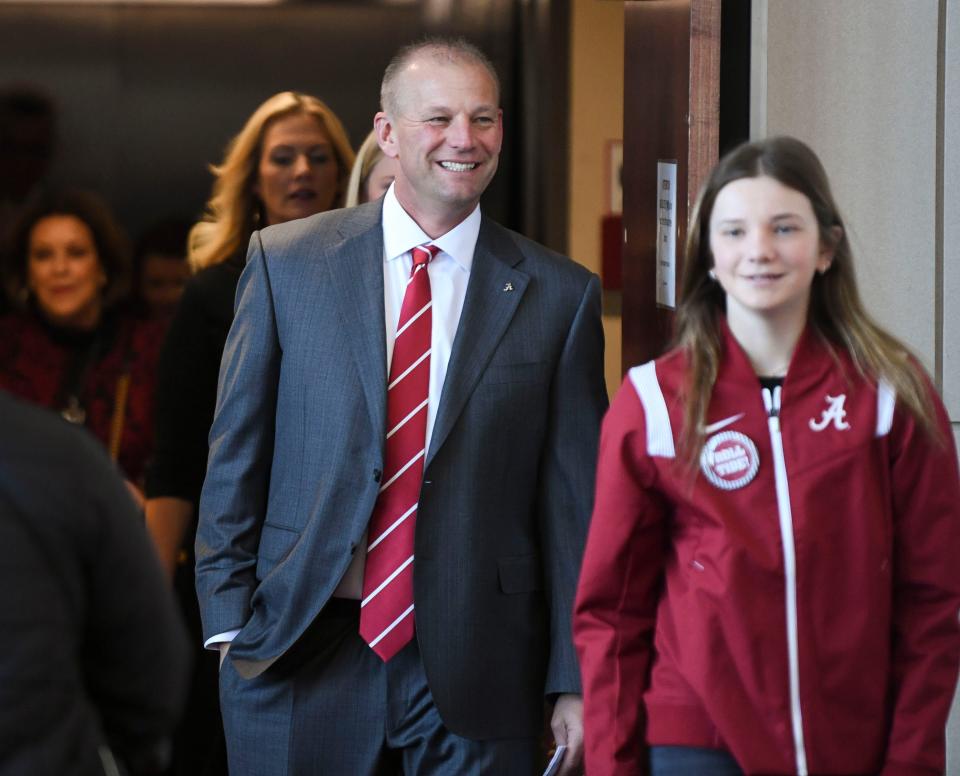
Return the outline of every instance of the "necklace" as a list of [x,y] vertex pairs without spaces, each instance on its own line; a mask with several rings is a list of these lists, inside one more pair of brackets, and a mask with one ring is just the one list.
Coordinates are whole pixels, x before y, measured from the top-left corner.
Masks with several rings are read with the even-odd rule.
[[78,398],[74,395],[70,395],[67,402],[67,406],[61,410],[61,416],[69,423],[77,425],[83,425],[86,419],[86,413]]

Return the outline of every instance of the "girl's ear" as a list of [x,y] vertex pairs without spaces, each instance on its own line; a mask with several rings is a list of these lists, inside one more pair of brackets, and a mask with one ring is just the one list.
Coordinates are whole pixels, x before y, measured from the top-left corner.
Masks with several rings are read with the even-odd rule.
[[837,245],[839,244],[843,236],[843,229],[839,226],[832,226],[828,232],[828,236],[827,240],[821,242],[821,248],[817,264],[817,272],[822,275],[828,270],[833,261]]

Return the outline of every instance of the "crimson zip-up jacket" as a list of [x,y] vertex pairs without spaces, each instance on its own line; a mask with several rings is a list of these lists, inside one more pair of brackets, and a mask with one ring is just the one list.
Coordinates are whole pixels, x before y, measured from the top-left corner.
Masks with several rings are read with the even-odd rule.
[[586,765],[589,776],[645,774],[647,745],[709,746],[729,751],[747,774],[867,774],[933,776],[945,768],[945,724],[957,680],[960,657],[960,486],[954,442],[946,412],[931,386],[928,399],[943,441],[939,444],[898,404],[890,387],[860,378],[844,352],[834,357],[809,327],[799,343],[781,389],[763,391],[745,355],[725,324],[722,361],[708,411],[706,444],[694,477],[677,456],[683,409],[680,399],[687,362],[679,350],[630,371],[603,424],[594,510],[576,602],[574,632],[583,677]]

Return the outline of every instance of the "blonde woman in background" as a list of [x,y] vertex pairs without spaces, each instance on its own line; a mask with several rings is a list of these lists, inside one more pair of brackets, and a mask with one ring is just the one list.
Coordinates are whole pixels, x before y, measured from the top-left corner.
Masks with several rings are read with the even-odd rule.
[[371,131],[358,151],[347,187],[345,206],[351,207],[380,198],[393,182],[399,162],[395,158],[386,157],[382,152],[377,141],[375,132]]
[[[193,540],[196,528],[196,506],[205,474],[208,432],[213,418],[221,353],[233,318],[233,303],[250,236],[256,229],[304,217],[342,206],[354,154],[341,120],[319,99],[304,94],[282,91],[259,106],[227,148],[222,164],[210,168],[216,178],[205,216],[190,232],[188,257],[195,275],[188,284],[171,325],[161,356],[157,394],[156,454],[147,476],[146,522],[163,564],[172,577],[196,644],[200,644],[200,625],[193,579]],[[217,700],[217,653],[200,651],[188,710],[176,744],[174,774],[226,773]]]

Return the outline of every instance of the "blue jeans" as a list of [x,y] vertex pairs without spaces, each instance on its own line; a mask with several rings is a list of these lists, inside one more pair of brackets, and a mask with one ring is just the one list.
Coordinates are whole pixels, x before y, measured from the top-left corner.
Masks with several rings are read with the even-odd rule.
[[650,776],[743,776],[743,773],[731,755],[721,750],[679,746],[652,746],[650,750]]

